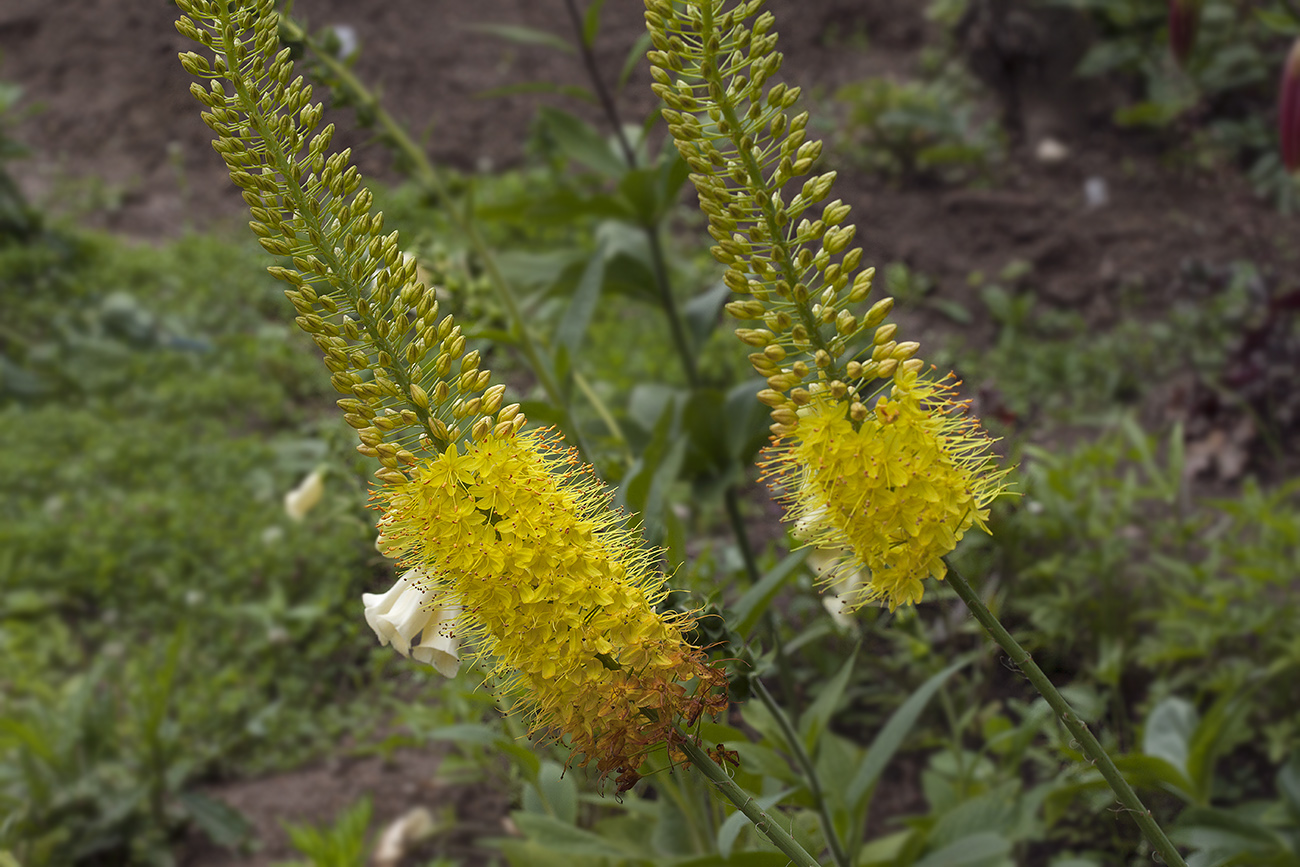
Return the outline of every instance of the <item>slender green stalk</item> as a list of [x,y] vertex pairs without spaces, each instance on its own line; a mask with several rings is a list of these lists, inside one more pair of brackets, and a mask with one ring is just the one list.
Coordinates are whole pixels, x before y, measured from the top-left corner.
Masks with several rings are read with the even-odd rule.
[[798,867],[822,867],[774,818],[758,807],[752,796],[736,784],[726,772],[712,760],[702,748],[695,744],[692,738],[678,729],[681,740],[680,745],[694,766],[711,782],[754,824],[755,828],[767,838]]
[[780,727],[788,747],[801,769],[820,819],[831,855],[837,867],[850,867],[851,862],[837,833],[820,784],[820,780],[812,761],[791,721],[758,678],[752,678],[751,683],[756,694]]
[[1051,707],[1111,788],[1120,802],[1133,817],[1153,847],[1169,867],[1186,867],[1185,861],[1115,765],[1108,754],[1050,680],[991,612],[957,569],[948,561],[949,573],[946,580],[970,610],[975,618],[1030,681]]

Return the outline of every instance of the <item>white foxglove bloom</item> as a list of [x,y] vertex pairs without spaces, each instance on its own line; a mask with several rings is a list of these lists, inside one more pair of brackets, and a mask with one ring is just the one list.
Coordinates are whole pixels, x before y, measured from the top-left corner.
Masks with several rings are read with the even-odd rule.
[[[422,588],[417,582],[428,581],[428,576],[423,570],[415,569],[407,571],[385,594],[362,594],[366,620],[383,645],[391,645],[403,655],[431,665],[444,676],[455,676],[459,665],[459,639],[455,636],[456,619],[461,610],[459,605],[446,603],[439,594]],[[417,645],[415,637],[421,633],[425,636]]]
[[[836,576],[821,597],[822,604],[838,628],[847,629],[853,625],[855,619],[849,614],[853,607],[851,600],[855,593],[863,583],[863,575],[859,569]],[[832,553],[821,549],[815,549],[809,556],[809,564],[819,575],[834,567],[839,558]]]
[[462,609],[459,605],[450,604],[439,607],[436,611],[436,615],[425,629],[420,644],[412,648],[411,655],[416,660],[430,665],[445,677],[452,678],[457,675],[459,668],[459,652],[460,640],[456,633],[457,621]]
[[289,517],[295,521],[301,521],[311,509],[317,505],[323,496],[323,472],[318,469],[311,472],[292,490],[287,493],[284,498],[284,508]]

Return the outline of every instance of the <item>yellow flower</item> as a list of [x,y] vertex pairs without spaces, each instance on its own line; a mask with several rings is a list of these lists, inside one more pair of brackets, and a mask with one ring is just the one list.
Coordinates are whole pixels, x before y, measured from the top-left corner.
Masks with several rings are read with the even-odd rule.
[[609,496],[587,469],[545,433],[489,435],[461,453],[456,446],[411,470],[409,482],[378,490],[384,551],[399,557],[408,569],[407,578],[434,597],[445,594],[459,602],[458,630],[503,689],[520,697],[531,731],[553,738],[566,737],[584,764],[594,760],[603,775],[618,768],[633,772],[643,751],[661,742],[673,743],[673,725],[726,707],[723,674],[707,666],[703,654],[682,638],[689,619],[655,611],[665,594],[663,574],[651,568],[654,556],[625,525],[625,517],[609,508]]
[[808,543],[836,557],[821,575],[823,585],[848,585],[853,573],[865,567],[867,579],[841,595],[851,610],[879,600],[892,608],[921,601],[925,576],[942,579],[947,571],[942,559],[972,526],[985,529],[989,503],[1002,492],[1006,470],[999,470],[987,448],[993,443],[977,422],[963,415],[964,405],[954,402],[951,379],[934,381],[900,368],[888,396],[882,395],[860,423],[852,421],[849,402],[820,392],[801,410],[794,431],[778,444],[766,465],[769,479],[784,491],[788,516]]

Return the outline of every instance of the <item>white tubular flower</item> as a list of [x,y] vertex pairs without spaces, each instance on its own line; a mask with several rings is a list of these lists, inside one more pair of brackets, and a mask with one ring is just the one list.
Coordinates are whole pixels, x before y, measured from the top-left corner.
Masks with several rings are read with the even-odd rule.
[[834,553],[815,548],[810,554],[808,562],[821,578],[820,583],[824,583],[826,588],[821,598],[822,603],[834,623],[841,629],[848,629],[854,624],[854,618],[850,616],[852,596],[863,583],[863,578],[861,570],[835,572],[834,568],[838,559]]
[[289,517],[295,521],[301,521],[311,509],[317,505],[323,496],[323,473],[318,469],[311,472],[292,490],[287,493],[284,498],[284,508]]
[[437,608],[435,616],[425,628],[421,642],[411,650],[411,656],[418,661],[428,664],[445,677],[452,678],[457,675],[460,663],[459,658],[460,640],[456,633],[457,621],[462,609],[460,605],[448,604]]
[[390,644],[404,656],[410,656],[410,647],[414,639],[428,624],[434,614],[431,604],[435,595],[416,585],[411,579],[419,580],[426,577],[422,570],[409,570],[384,594],[362,594],[366,621],[378,637],[382,645]]
[[[391,645],[402,655],[430,665],[446,677],[454,677],[459,667],[459,639],[456,635],[456,620],[462,608],[456,604],[435,604],[441,595],[419,586],[428,581],[428,574],[419,569],[412,569],[403,574],[385,594],[362,594],[366,620],[383,645]],[[416,645],[415,638],[422,633],[424,638]]]

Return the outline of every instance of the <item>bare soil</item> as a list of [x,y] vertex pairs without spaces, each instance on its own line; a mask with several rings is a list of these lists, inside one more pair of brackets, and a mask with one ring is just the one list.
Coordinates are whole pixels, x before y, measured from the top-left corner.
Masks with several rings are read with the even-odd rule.
[[[1015,259],[1032,263],[1041,303],[1079,310],[1102,326],[1114,317],[1120,285],[1143,285],[1152,311],[1172,302],[1189,260],[1217,268],[1237,260],[1253,260],[1281,293],[1295,264],[1297,222],[1257,200],[1237,172],[1194,175],[1168,166],[1164,144],[1113,130],[1106,119],[1115,94],[1081,85],[1067,74],[1087,34],[1065,19],[1040,20],[1037,41],[1008,60],[1005,46],[989,44],[998,22],[976,21],[963,31],[974,70],[990,84],[996,97],[990,107],[1012,123],[1013,150],[991,186],[976,189],[888,182],[841,167],[837,195],[855,206],[860,241],[876,264],[901,261],[937,280],[940,294],[959,298],[972,271],[994,274]],[[0,78],[22,84],[34,113],[15,130],[34,155],[13,168],[32,200],[71,212],[85,223],[144,239],[169,238],[187,229],[242,219],[243,203],[226,178],[175,55],[189,47],[171,26],[176,9],[162,0],[0,0]],[[298,0],[295,11],[313,26],[348,24],[361,40],[358,76],[381,89],[390,111],[424,136],[433,159],[467,171],[516,165],[538,99],[529,95],[480,99],[486,90],[539,80],[581,85],[583,72],[577,59],[543,47],[511,44],[472,29],[475,23],[522,24],[570,36],[561,0]],[[412,753],[387,764],[376,759],[308,768],[275,777],[216,785],[209,790],[255,820],[263,848],[243,859],[193,839],[180,854],[185,865],[264,864],[291,856],[279,821],[325,822],[366,792],[375,796],[377,821],[387,822],[415,804],[455,805],[462,821],[497,827],[506,805],[496,796],[439,785],[436,756]],[[786,79],[821,95],[869,75],[909,76],[931,29],[915,0],[770,0],[782,37]],[[613,79],[641,29],[641,3],[608,2],[597,49],[606,78]],[[388,154],[359,133],[343,133],[340,143],[353,146],[363,174],[394,181]],[[654,108],[643,63],[620,101],[625,118],[639,120]],[[1032,158],[1034,146],[1045,135],[1057,136],[1071,151],[1064,161],[1049,166]],[[1083,188],[1090,177],[1105,181],[1110,199],[1101,207],[1086,207]],[[336,114],[341,131],[355,126],[350,115]]]

